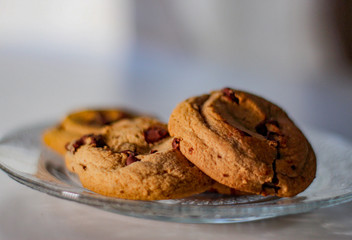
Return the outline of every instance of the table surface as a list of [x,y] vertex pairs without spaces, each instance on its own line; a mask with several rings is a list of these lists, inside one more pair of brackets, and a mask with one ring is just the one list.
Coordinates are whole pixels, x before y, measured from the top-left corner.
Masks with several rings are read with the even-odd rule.
[[[352,239],[352,202],[307,213],[245,223],[227,224],[183,224],[141,219],[119,215],[74,202],[56,198],[29,188],[11,179],[4,172],[0,171],[0,239],[140,239],[227,239],[231,238],[256,239]],[[131,80],[123,82],[115,81],[116,75],[111,78],[105,70],[69,73],[55,68],[45,71],[33,68],[16,72],[1,68],[0,78],[8,80],[0,80],[0,110],[2,114],[0,120],[0,135],[24,125],[48,119],[57,119],[70,109],[84,105],[110,103],[114,101],[121,103],[127,99],[130,106],[149,110],[140,103],[157,106],[164,110],[164,116],[168,115],[171,106],[184,97],[179,89],[184,89],[183,84],[191,84],[185,80],[172,85],[177,97],[170,98],[170,106],[155,98],[161,97],[152,92],[144,103],[141,99],[146,96],[145,91],[151,89],[150,85],[155,86],[154,82],[150,83]],[[351,128],[346,128],[352,119],[350,111],[345,110],[352,102],[352,84],[343,82],[339,85],[322,83],[313,84],[309,82],[283,84],[279,94],[270,95],[273,88],[269,83],[256,84],[246,81],[237,81],[236,86],[271,96],[292,113],[298,121],[307,123],[341,133],[350,138]],[[230,82],[209,83],[207,87],[203,85],[204,89],[211,88],[217,84],[222,86]],[[161,82],[157,90],[161,90],[169,85]],[[28,83],[25,76],[32,76],[32,81]],[[324,116],[325,121],[316,121]],[[319,109],[320,105],[324,105],[324,110]],[[184,95],[190,94],[186,88]],[[336,118],[336,114],[341,114],[341,118]],[[330,124],[334,120],[339,124]],[[7,59],[6,64],[11,64]],[[44,80],[50,77],[50,81]],[[82,92],[77,94],[78,89]],[[53,75],[54,70],[57,74]]]

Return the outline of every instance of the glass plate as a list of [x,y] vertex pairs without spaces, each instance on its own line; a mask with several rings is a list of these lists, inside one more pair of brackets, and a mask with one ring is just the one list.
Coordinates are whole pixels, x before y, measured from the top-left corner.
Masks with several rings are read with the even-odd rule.
[[352,200],[352,176],[350,172],[352,168],[352,144],[339,137],[328,133],[315,130],[306,130],[305,132],[312,144],[318,158],[317,177],[308,189],[302,193],[292,198],[286,198],[255,196],[227,196],[211,193],[196,195],[188,198],[172,200],[152,201],[142,201],[126,200],[103,196],[92,192],[82,187],[77,177],[65,169],[63,158],[46,148],[41,141],[41,135],[44,129],[52,124],[39,124],[34,126],[30,126],[9,134],[0,140],[0,168],[6,172],[10,177],[23,184],[35,189],[57,197],[82,203],[115,213],[142,218],[189,223],[226,223],[250,221],[279,216],[307,212],[322,207],[332,206]]

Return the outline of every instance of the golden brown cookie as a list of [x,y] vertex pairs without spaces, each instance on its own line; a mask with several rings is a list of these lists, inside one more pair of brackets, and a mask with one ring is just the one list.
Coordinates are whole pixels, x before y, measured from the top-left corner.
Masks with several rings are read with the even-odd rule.
[[91,133],[99,133],[103,128],[105,126],[117,121],[126,118],[130,118],[134,115],[124,110],[116,109],[88,109],[86,110],[82,110],[71,113],[65,117],[59,125],[51,128],[45,131],[43,135],[43,140],[45,144],[62,155],[66,153],[65,144],[75,139],[79,138],[83,135]]
[[179,104],[172,112],[169,122],[169,131],[172,136],[178,138],[181,152],[205,173],[220,183],[240,191],[266,195],[275,195],[285,197],[293,196],[305,190],[314,179],[316,170],[316,158],[311,146],[303,134],[283,110],[274,104],[262,98],[246,92],[226,88],[209,94],[188,99]]
[[167,130],[167,126],[154,119],[145,117],[143,118],[138,118],[122,120],[110,126],[105,128],[101,135],[87,135],[77,140],[70,143],[65,158],[67,167],[78,175],[81,182],[84,187],[92,191],[105,195],[127,199],[144,200],[152,200],[180,198],[203,192],[208,189],[212,185],[213,180],[204,174],[195,166],[187,160],[177,148]]
[[216,193],[224,195],[240,196],[247,195],[254,195],[251,193],[240,191],[217,182],[215,182],[211,187],[211,188],[207,190],[207,192],[214,193]]

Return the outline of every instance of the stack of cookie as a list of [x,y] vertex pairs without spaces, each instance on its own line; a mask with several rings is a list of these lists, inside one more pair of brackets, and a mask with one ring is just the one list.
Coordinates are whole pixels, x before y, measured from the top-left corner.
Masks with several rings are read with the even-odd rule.
[[314,179],[316,170],[316,158],[311,146],[303,134],[281,108],[262,98],[246,92],[226,88],[204,95],[190,98],[180,103],[173,111],[167,125],[151,117],[141,116],[117,109],[80,111],[68,115],[58,126],[46,131],[43,138],[45,143],[51,148],[64,155],[67,168],[78,175],[83,186],[92,191],[105,195],[127,199],[150,200],[181,198],[211,190],[224,194],[250,194],[273,195],[284,197],[294,196],[306,189]]

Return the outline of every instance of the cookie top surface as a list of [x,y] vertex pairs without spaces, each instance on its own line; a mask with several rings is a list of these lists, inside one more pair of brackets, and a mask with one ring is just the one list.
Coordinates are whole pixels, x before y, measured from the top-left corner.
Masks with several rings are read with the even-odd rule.
[[167,130],[167,126],[154,119],[141,117],[143,118],[138,118],[122,120],[110,126],[105,128],[101,135],[91,135],[85,136],[78,140],[70,143],[65,158],[67,168],[78,175],[83,186],[95,192],[105,195],[127,199],[146,200],[154,200],[163,199],[180,198],[203,192],[208,189],[213,184],[213,180],[204,174],[184,157],[180,151],[172,147],[173,138],[170,137]]
[[134,116],[133,114],[125,110],[117,109],[88,109],[84,110],[79,110],[71,113],[66,116],[62,121],[61,125],[64,129],[68,131],[77,133],[82,135],[92,133],[98,133],[101,129],[101,128],[105,126],[113,123],[121,119],[130,118]]
[[69,142],[75,139],[79,138],[83,135],[91,133],[99,133],[104,127],[122,119],[135,117],[134,115],[128,111],[119,109],[114,109],[92,109],[78,110],[69,114],[56,126],[51,128],[44,132],[43,137],[44,142],[51,148],[61,154],[66,154],[65,145]]
[[188,99],[178,105],[171,114],[169,122],[169,131],[172,136],[180,139],[180,150],[185,156],[209,176],[221,183],[238,190],[258,194],[284,196],[294,196],[308,187],[315,177],[316,163],[314,152],[306,138],[284,111],[274,104],[258,96],[242,91],[226,88],[209,94]]

